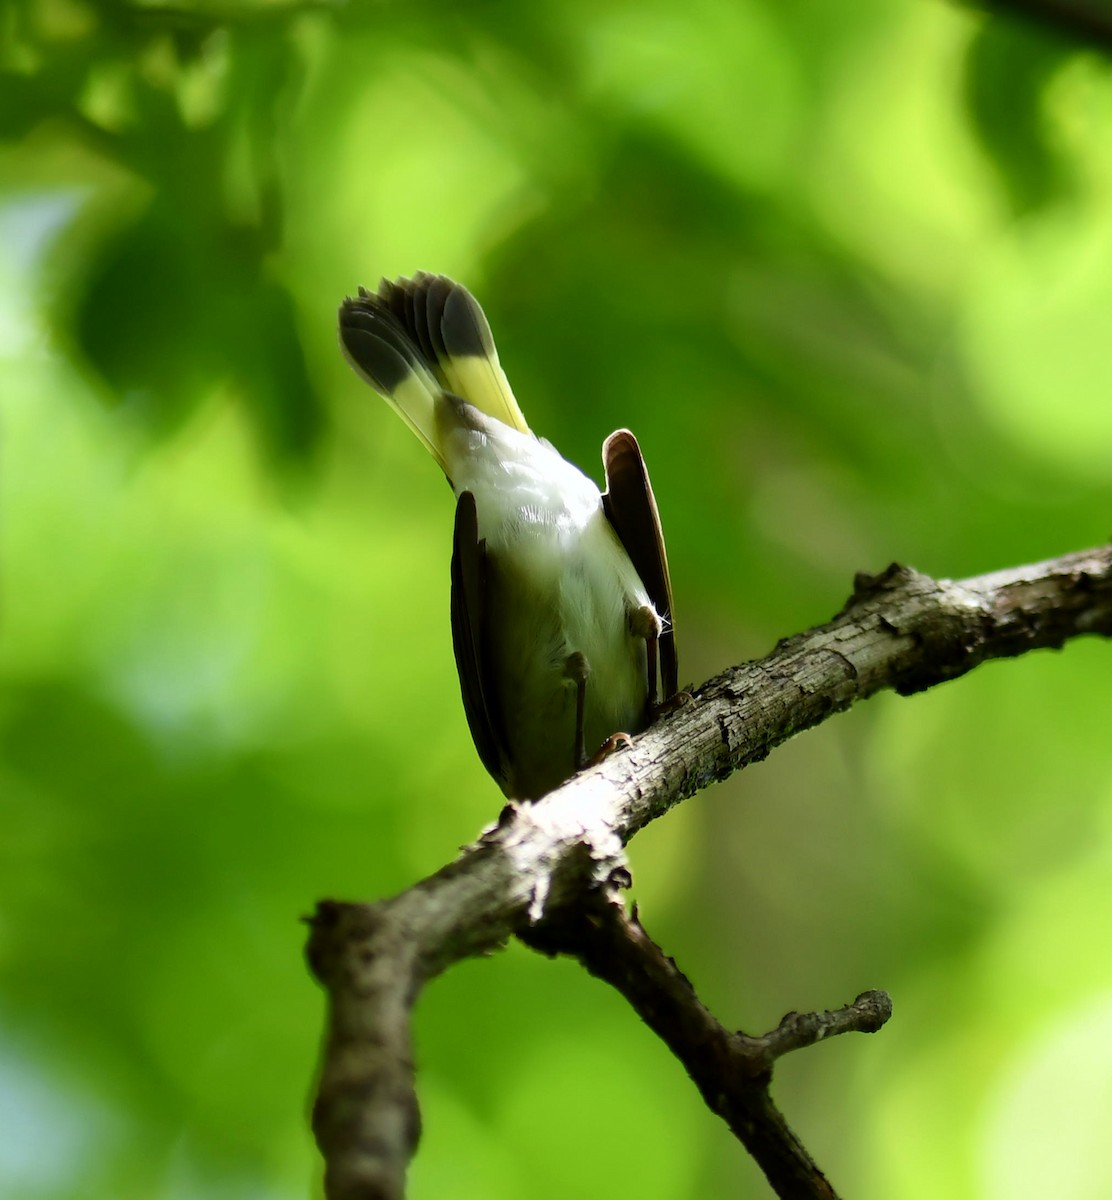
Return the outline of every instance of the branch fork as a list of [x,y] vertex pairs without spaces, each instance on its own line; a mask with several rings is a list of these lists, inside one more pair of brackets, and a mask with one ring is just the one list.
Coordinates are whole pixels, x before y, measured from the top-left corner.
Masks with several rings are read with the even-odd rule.
[[774,1062],[783,1054],[847,1032],[876,1032],[892,1014],[885,992],[867,991],[839,1010],[787,1015],[774,1030],[757,1037],[725,1030],[699,1000],[690,983],[626,910],[619,891],[630,882],[623,846],[646,824],[707,784],[766,756],[778,744],[886,687],[906,696],[965,673],[986,660],[1061,645],[1080,634],[1112,635],[1112,547],[1102,547],[1050,561],[956,582],[934,579],[896,564],[876,576],[858,576],[848,604],[827,624],[784,640],[764,660],[731,668],[623,749],[534,804],[513,804],[455,861],[391,899],[371,905],[323,902],[310,922],[309,965],[328,993],[328,1023],[312,1124],[325,1161],[325,1190],[329,1200],[400,1200],[419,1129],[409,1014],[425,982],[463,957],[491,953],[513,935],[546,954],[572,954],[593,974],[616,987],[679,1058],[711,1109],[722,1117],[759,1163],[778,1197],[831,1198],[836,1194],[774,1106],[768,1090]]

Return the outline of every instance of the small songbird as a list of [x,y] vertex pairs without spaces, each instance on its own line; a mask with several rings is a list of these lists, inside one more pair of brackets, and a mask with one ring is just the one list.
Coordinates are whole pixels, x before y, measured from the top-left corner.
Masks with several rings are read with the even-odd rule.
[[457,498],[451,572],[451,626],[465,712],[480,759],[509,798],[537,799],[567,779],[618,736],[644,730],[657,708],[657,676],[666,701],[677,693],[677,667],[670,580],[657,506],[637,440],[624,428],[608,436],[603,447],[606,493],[530,431],[499,363],[489,325],[479,305],[464,287],[442,276],[419,273],[345,300],[339,311],[340,343],[350,364],[402,417],[442,468]]

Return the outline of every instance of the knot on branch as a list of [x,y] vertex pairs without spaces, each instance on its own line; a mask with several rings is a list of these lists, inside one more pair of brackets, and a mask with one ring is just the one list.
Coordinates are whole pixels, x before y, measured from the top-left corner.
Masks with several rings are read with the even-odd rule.
[[325,900],[319,902],[313,916],[305,919],[310,928],[310,935],[306,948],[306,958],[314,977],[327,988],[340,981],[340,973],[349,969],[354,961],[362,957],[365,963],[374,952],[374,941],[382,926],[381,916],[376,906]]
[[505,807],[496,826],[483,834],[482,845],[503,851],[509,867],[523,879],[532,880],[526,915],[529,925],[537,925],[571,898],[577,899],[629,878],[623,843],[592,790],[588,787],[580,793],[562,789],[549,798]]
[[842,613],[859,604],[884,593],[904,588],[918,580],[933,583],[930,579],[913,568],[894,562],[881,572],[876,574],[860,571],[854,574],[853,592],[842,609]]

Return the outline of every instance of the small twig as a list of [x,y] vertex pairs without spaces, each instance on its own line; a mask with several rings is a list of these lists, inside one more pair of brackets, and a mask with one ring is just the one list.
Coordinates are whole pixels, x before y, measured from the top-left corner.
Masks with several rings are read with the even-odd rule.
[[851,1004],[837,1010],[805,1013],[790,1013],[784,1016],[776,1029],[760,1037],[739,1036],[744,1044],[744,1055],[751,1061],[753,1074],[758,1075],[769,1071],[775,1060],[792,1051],[808,1047],[820,1041],[849,1032],[873,1033],[879,1031],[892,1015],[892,1003],[888,993],[878,990],[870,990],[859,995]]
[[527,943],[547,953],[560,953],[577,958],[591,974],[615,987],[683,1065],[710,1109],[723,1118],[763,1171],[778,1196],[802,1200],[834,1200],[835,1192],[773,1103],[769,1091],[773,1061],[781,1055],[839,1033],[877,1031],[891,1015],[891,1001],[884,992],[865,993],[847,1007],[831,1012],[786,1015],[774,1031],[756,1038],[726,1030],[702,1003],[688,979],[645,932],[635,911],[630,915],[613,892],[599,894],[521,936]]

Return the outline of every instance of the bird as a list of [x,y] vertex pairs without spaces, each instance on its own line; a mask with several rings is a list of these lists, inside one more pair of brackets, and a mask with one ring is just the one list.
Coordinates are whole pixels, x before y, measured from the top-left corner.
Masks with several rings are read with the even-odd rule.
[[420,272],[347,297],[339,308],[339,341],[348,363],[404,420],[445,474],[456,499],[451,566],[451,630],[465,716],[482,764],[510,800],[535,801],[648,726],[679,688],[670,576],[658,509],[639,444],[629,429],[618,429],[603,442],[606,491],[530,430],[500,363],[490,327],[480,305],[465,287],[443,275]]

